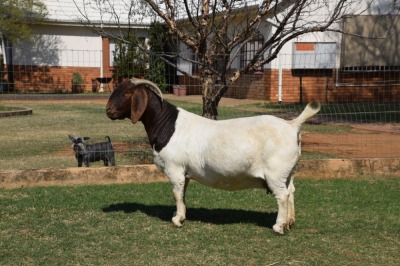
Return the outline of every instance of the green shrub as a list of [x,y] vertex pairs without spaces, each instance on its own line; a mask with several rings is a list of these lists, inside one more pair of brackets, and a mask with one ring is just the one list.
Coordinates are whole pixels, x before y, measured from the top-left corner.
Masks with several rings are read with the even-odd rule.
[[72,84],[75,85],[80,85],[84,83],[84,79],[83,78],[79,72],[74,72],[72,75]]

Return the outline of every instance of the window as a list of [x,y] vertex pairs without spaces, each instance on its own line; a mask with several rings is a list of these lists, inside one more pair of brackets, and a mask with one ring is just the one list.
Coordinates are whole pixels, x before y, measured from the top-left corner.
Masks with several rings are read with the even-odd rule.
[[[258,33],[253,39],[244,44],[245,45],[241,48],[240,67],[245,67],[254,57],[257,52],[262,46],[264,43],[264,38],[262,34]],[[262,65],[259,69],[259,71],[263,69]],[[263,59],[263,55],[262,57],[259,59]]]
[[109,46],[110,56],[109,60],[110,58],[110,63],[109,61],[110,66],[114,66],[114,59],[115,47],[116,43],[115,45],[115,41],[114,39],[110,39]]
[[198,61],[198,57],[196,53],[192,50],[191,61],[192,59],[192,73],[198,73],[199,69],[199,64],[197,63]]
[[336,62],[336,43],[332,42],[294,42],[293,46],[292,69],[331,69],[335,68]]

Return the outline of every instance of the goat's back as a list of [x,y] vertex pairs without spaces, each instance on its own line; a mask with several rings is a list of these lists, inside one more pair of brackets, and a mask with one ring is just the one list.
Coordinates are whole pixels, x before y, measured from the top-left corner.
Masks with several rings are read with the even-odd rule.
[[[288,121],[272,116],[266,115],[253,117],[216,121],[201,117],[180,109],[174,133],[166,147],[158,153],[155,153],[155,163],[162,169],[173,167],[182,168],[187,174],[200,182],[210,186],[221,188],[228,184],[229,189],[236,189],[261,186],[260,182],[243,177],[263,176],[268,170],[280,165],[296,163],[299,154],[298,135],[298,127]],[[229,180],[235,180],[232,184]]]

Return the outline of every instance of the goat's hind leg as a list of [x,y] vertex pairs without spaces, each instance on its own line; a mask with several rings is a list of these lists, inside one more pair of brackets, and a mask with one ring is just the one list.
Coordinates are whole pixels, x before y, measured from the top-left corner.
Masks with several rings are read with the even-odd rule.
[[111,154],[109,158],[109,163],[110,161],[111,166],[115,166],[116,164],[114,154]]
[[292,177],[288,187],[289,191],[288,204],[288,221],[287,228],[289,229],[293,227],[295,223],[295,211],[294,200],[294,196],[295,188],[293,182],[293,177]]
[[176,203],[177,209],[172,219],[172,221],[176,227],[181,227],[183,226],[183,222],[186,218],[185,194],[189,181],[189,179],[184,176],[183,177],[183,178],[176,179],[174,182],[171,178],[171,181],[173,185],[173,192]]
[[273,227],[273,231],[278,234],[284,234],[284,229],[286,229],[288,225],[288,211],[289,193],[288,189],[286,187],[282,188],[277,188],[273,189],[273,193],[274,193],[277,200],[278,206],[278,213],[276,222],[274,226]]
[[268,185],[269,188],[274,194],[278,204],[278,213],[276,223],[273,227],[273,231],[279,234],[284,234],[284,229],[290,229],[294,224],[295,220],[294,197],[295,188],[293,182],[293,178],[294,172],[293,170],[287,175],[284,172],[280,174],[274,173],[279,176],[288,176],[285,178],[280,178],[270,181]]

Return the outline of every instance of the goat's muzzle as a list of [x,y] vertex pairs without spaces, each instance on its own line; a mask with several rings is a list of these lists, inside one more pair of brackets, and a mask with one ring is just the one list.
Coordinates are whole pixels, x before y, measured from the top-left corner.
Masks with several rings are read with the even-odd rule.
[[116,109],[111,107],[112,108],[107,108],[106,111],[107,117],[111,119],[112,120],[121,120],[125,119],[126,116],[123,115],[123,113]]
[[107,106],[106,113],[108,117],[112,120],[116,120],[117,118],[116,112],[115,112],[114,108],[111,108]]
[[84,154],[85,150],[85,148],[84,144],[80,143],[76,144],[73,144],[72,147],[74,152],[78,154]]

